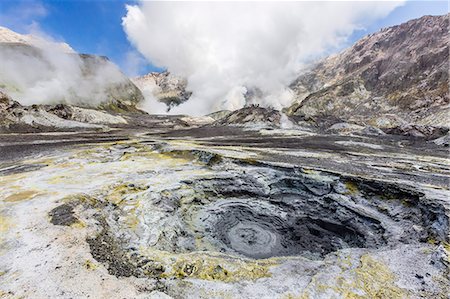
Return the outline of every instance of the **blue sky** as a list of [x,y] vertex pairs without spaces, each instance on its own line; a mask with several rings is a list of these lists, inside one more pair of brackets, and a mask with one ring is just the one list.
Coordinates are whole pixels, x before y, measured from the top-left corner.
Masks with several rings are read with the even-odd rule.
[[[79,0],[75,1],[63,0],[44,1],[18,0],[0,0],[0,25],[7,27],[19,33],[26,33],[32,28],[36,28],[58,40],[62,40],[68,43],[77,51],[81,53],[88,53],[108,56],[111,60],[117,64],[128,74],[144,74],[150,71],[160,70],[142,59],[128,41],[121,25],[121,19],[126,13],[125,4],[136,4],[136,1],[116,1],[112,0],[88,1]],[[438,15],[448,13],[448,1],[408,1],[405,5],[397,8],[387,17],[372,24],[365,29],[355,32],[349,40],[350,44],[367,34],[388,26],[399,24],[405,21],[425,15]]]

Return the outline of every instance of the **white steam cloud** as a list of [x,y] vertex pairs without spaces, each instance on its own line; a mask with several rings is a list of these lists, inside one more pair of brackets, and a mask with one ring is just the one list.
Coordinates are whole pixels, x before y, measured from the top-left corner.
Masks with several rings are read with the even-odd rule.
[[142,86],[138,85],[143,95],[145,100],[143,102],[139,103],[137,107],[142,110],[150,114],[166,114],[167,112],[167,105],[162,102],[159,101],[155,95],[159,88],[153,81]]
[[0,89],[4,90],[14,99],[24,105],[39,104],[51,104],[64,103],[90,107],[94,107],[109,99],[109,90],[113,84],[122,83],[126,78],[115,65],[99,57],[88,56],[82,57],[74,52],[67,44],[51,41],[48,36],[40,37],[25,35],[20,35],[5,28],[0,27],[0,59],[1,63],[0,74]]
[[403,2],[372,1],[332,2],[172,2],[150,1],[127,7],[128,13],[123,19],[123,27],[129,39],[150,62],[188,80],[188,90],[194,91],[191,99],[172,111],[176,113],[201,114],[221,109],[237,109],[245,104],[244,94],[249,90],[259,90],[261,95],[257,100],[260,104],[279,108],[290,104],[292,94],[285,88],[296,76],[306,62],[342,45],[353,32],[378,18],[384,17]]

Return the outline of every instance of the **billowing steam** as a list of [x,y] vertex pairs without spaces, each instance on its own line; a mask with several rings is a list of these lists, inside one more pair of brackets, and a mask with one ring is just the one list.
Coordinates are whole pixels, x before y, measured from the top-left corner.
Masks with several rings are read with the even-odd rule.
[[143,95],[145,100],[140,103],[139,102],[138,108],[150,114],[166,114],[167,112],[167,107],[164,103],[159,101],[155,95],[155,94],[159,88],[154,82],[152,82],[141,86],[138,85]]
[[30,38],[30,36],[21,36],[2,27],[3,37],[7,34],[12,37],[8,42],[0,43],[0,59],[1,63],[0,74],[0,88],[6,91],[10,96],[24,105],[65,103],[93,107],[108,100],[108,90],[112,84],[121,83],[126,78],[116,66],[99,57],[87,56],[82,57],[74,52],[65,44],[58,43],[42,38]]
[[188,79],[188,89],[194,92],[190,100],[173,110],[176,113],[200,114],[221,109],[234,109],[242,107],[246,103],[245,93],[256,91],[260,96],[255,99],[262,105],[270,105],[276,108],[288,105],[291,100],[291,93],[285,88],[294,78],[306,62],[342,45],[353,31],[378,18],[385,16],[402,2],[373,1],[325,2],[174,2],[151,1],[127,7],[128,13],[123,19],[123,27],[129,39],[148,60],[160,67],[167,68],[170,72]]

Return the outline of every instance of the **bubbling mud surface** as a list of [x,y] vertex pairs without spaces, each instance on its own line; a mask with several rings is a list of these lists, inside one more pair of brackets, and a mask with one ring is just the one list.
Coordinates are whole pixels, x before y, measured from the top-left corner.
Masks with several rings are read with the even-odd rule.
[[[323,187],[327,185],[319,181],[312,191],[302,185],[301,180],[293,181],[290,177],[288,187],[286,182],[277,181],[272,184],[270,190],[271,194],[249,196],[250,190],[239,190],[246,195],[239,197],[225,197],[204,208],[199,214],[198,223],[203,229],[204,235],[218,251],[232,253],[256,259],[267,258],[275,256],[292,256],[299,255],[311,258],[320,258],[329,253],[343,248],[360,247],[368,247],[373,248],[387,243],[383,236],[385,229],[379,220],[375,217],[369,217],[358,211],[344,205],[345,198],[327,189],[328,195],[315,195],[325,193]],[[311,180],[307,180],[308,184],[312,184]],[[323,184],[322,188],[316,186]],[[341,204],[338,198],[343,201]]]
[[211,238],[216,241],[221,251],[233,251],[244,256],[257,259],[275,256],[289,256],[298,255],[321,256],[341,248],[352,247],[365,247],[365,238],[361,233],[338,223],[313,218],[306,216],[300,217],[292,216],[281,211],[276,214],[277,208],[273,207],[269,209],[259,208],[257,204],[249,202],[237,202],[221,205],[208,210],[208,224]]

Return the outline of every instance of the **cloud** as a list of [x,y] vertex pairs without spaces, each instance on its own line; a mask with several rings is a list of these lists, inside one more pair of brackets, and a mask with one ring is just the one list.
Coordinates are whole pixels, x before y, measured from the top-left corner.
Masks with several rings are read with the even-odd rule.
[[149,1],[134,5],[127,5],[127,14],[123,19],[123,27],[130,41],[147,60],[156,65],[188,79],[188,89],[194,92],[191,99],[174,110],[174,113],[202,114],[220,109],[237,109],[245,103],[244,95],[247,90],[259,90],[261,95],[256,101],[264,105],[269,105],[279,108],[290,103],[289,91],[285,88],[305,65],[306,62],[342,45],[352,33],[379,18],[383,18],[403,2],[367,1],[336,2],[177,2]]
[[150,114],[166,114],[167,112],[167,108],[166,104],[163,103],[158,100],[155,96],[155,90],[158,90],[159,87],[154,84],[150,83],[152,84],[148,84],[142,88],[141,87],[141,91],[143,95],[145,100],[139,103],[137,107],[142,110]]
[[133,77],[137,76],[142,73],[142,72],[146,67],[148,64],[145,58],[138,52],[134,50],[130,50],[125,53],[124,58],[121,64],[121,68],[125,74],[131,77]]

